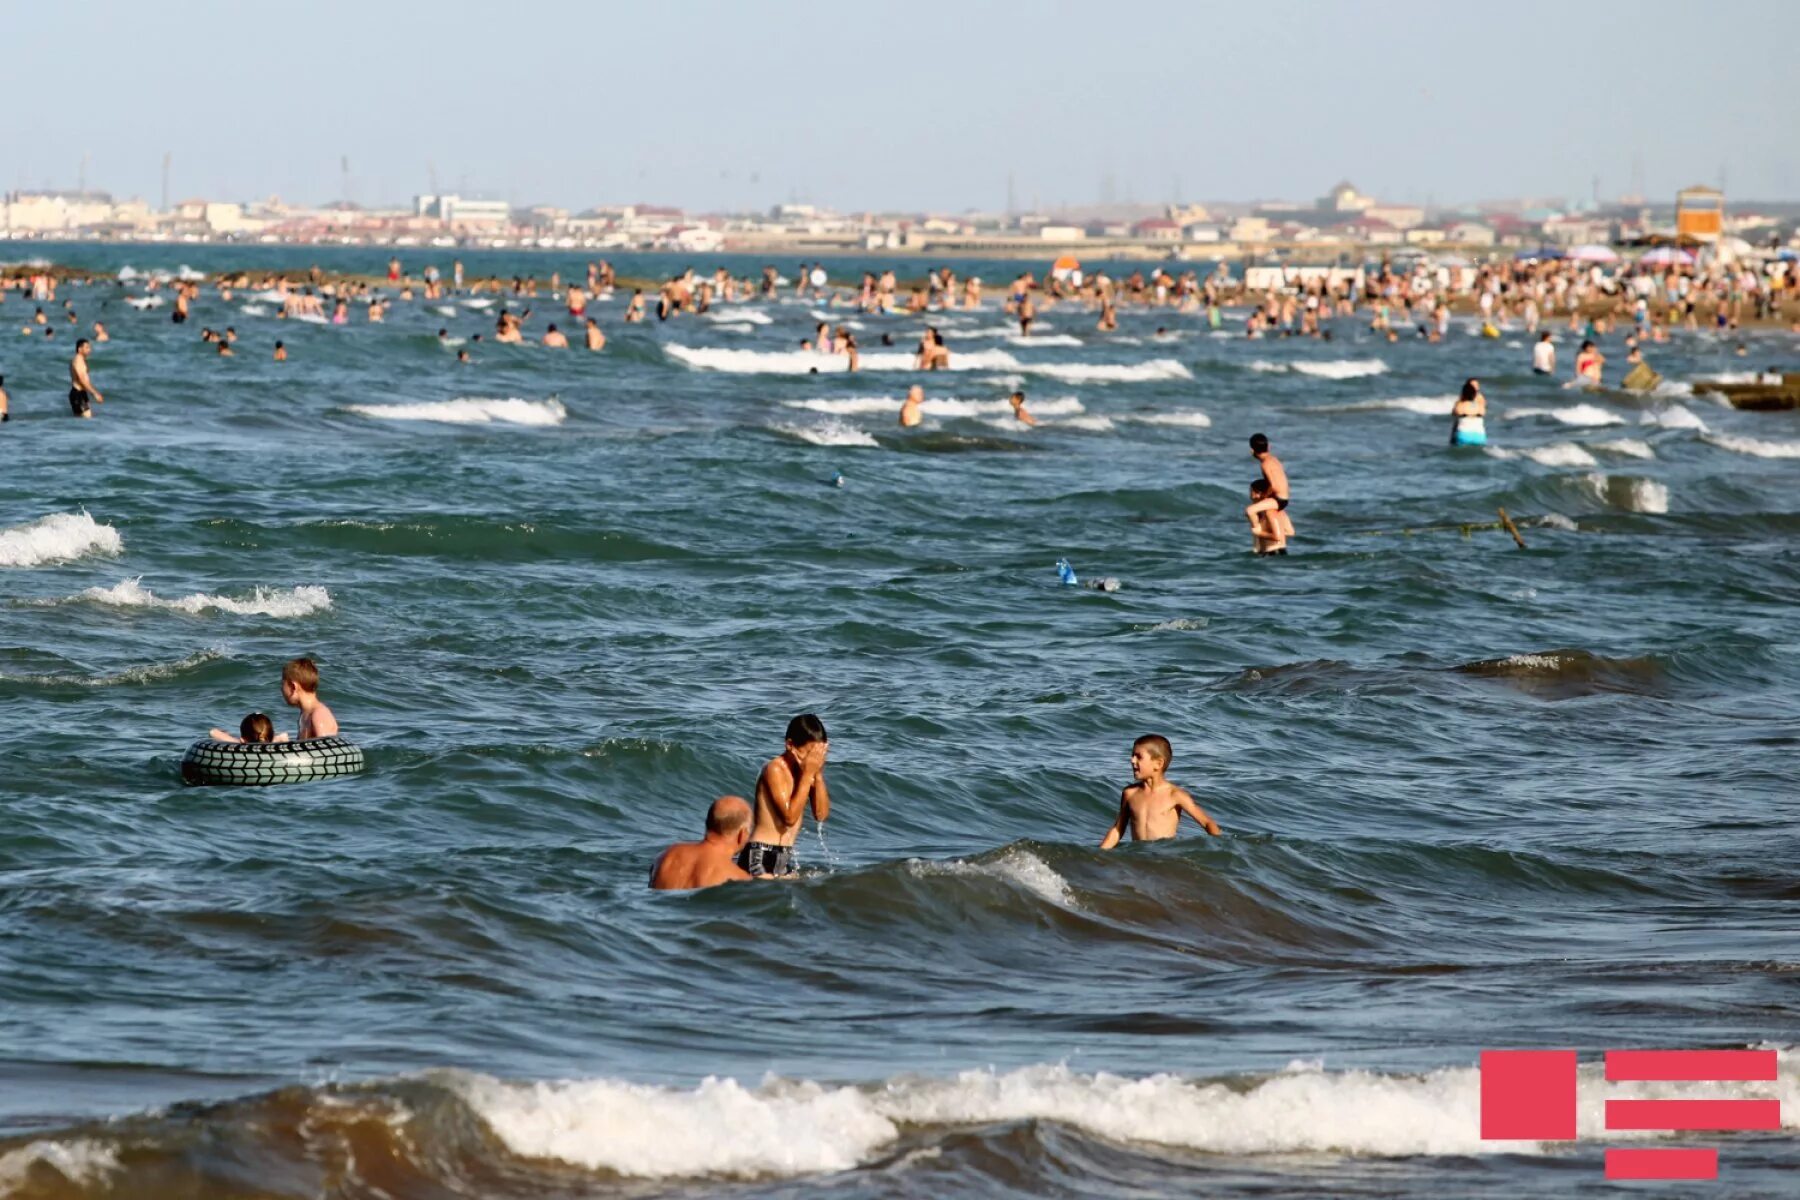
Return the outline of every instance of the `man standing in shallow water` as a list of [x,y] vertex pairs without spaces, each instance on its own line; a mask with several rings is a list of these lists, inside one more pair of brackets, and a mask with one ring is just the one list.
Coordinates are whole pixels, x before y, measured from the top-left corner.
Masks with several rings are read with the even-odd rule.
[[755,820],[750,840],[739,855],[738,864],[756,878],[790,876],[797,872],[793,851],[809,799],[815,821],[821,824],[829,817],[830,800],[823,772],[829,740],[821,719],[810,713],[797,716],[788,723],[783,753],[766,764],[758,779],[755,795]]
[[651,871],[649,887],[654,890],[694,890],[752,878],[734,861],[748,838],[752,815],[749,805],[738,796],[724,796],[715,801],[707,813],[703,840],[673,845],[659,857]]
[[73,417],[92,419],[92,404],[103,402],[102,394],[93,386],[87,361],[91,351],[91,344],[87,338],[77,340],[74,355],[69,366],[71,386],[68,397]]

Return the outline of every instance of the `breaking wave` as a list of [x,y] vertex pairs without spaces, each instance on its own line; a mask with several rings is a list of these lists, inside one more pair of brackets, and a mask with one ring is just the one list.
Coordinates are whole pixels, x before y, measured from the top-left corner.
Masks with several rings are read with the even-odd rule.
[[487,424],[496,422],[524,426],[553,426],[562,424],[567,419],[567,410],[559,400],[532,401],[521,399],[461,398],[447,401],[391,405],[349,405],[346,410],[360,415],[384,420],[421,421],[456,424]]
[[27,523],[0,530],[0,566],[27,567],[75,560],[92,554],[115,555],[123,551],[123,539],[113,527],[97,522],[85,512],[52,514]]

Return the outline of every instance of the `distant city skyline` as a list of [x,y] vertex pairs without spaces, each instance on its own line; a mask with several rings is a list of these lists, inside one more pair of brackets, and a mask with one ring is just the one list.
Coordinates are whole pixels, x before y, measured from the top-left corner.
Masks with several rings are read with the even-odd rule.
[[1703,182],[1745,199],[1800,200],[1800,158],[1785,92],[1800,31],[1800,7],[1780,0],[1727,0],[1706,6],[1706,29],[1695,27],[1692,5],[1652,0],[1631,7],[1629,25],[1534,0],[1506,8],[1437,9],[1401,20],[1387,5],[1347,4],[1287,9],[1163,2],[1104,6],[911,3],[902,10],[829,11],[784,2],[620,9],[558,3],[507,14],[469,0],[372,5],[326,0],[293,10],[178,0],[151,8],[110,1],[88,5],[8,7],[0,31],[17,61],[54,64],[13,94],[44,97],[0,136],[4,189],[95,188],[160,204],[167,153],[169,197],[403,206],[417,193],[452,192],[569,208],[645,201],[703,211],[750,211],[793,200],[849,211],[990,212],[1113,203],[1311,201],[1343,178],[1387,202],[1448,205],[1527,196],[1608,200],[1629,192],[1666,204],[1680,187]]

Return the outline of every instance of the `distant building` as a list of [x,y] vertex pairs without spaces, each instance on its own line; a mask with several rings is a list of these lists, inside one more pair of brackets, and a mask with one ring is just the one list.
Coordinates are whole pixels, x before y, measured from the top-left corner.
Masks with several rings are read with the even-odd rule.
[[1137,222],[1132,228],[1132,236],[1142,239],[1160,241],[1181,241],[1182,231],[1180,224],[1168,218],[1152,218]]
[[1408,230],[1423,224],[1425,220],[1425,210],[1421,206],[1392,204],[1372,204],[1362,211],[1365,216],[1384,221],[1397,229]]
[[1269,241],[1272,235],[1271,223],[1266,217],[1239,217],[1230,228],[1230,240],[1239,243]]
[[416,217],[438,220],[445,225],[499,227],[508,225],[511,221],[511,205],[504,200],[472,198],[453,194],[415,196],[414,205]]
[[1087,233],[1083,227],[1071,225],[1044,224],[1038,230],[1039,237],[1046,241],[1061,242],[1085,240]]
[[114,202],[109,193],[95,191],[15,191],[6,196],[3,215],[4,227],[10,230],[32,232],[66,231],[106,223],[113,219]]
[[1361,193],[1347,181],[1342,181],[1316,203],[1318,208],[1340,213],[1362,213],[1375,206],[1377,202],[1374,198]]
[[1676,231],[1678,236],[1689,237],[1705,242],[1716,242],[1723,229],[1723,192],[1699,185],[1678,191],[1676,209]]

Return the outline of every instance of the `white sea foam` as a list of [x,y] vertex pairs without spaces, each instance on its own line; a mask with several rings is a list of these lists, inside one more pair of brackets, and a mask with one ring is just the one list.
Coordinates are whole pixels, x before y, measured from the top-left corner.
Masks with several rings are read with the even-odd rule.
[[204,273],[196,270],[184,263],[178,266],[175,277],[183,282],[194,282],[203,281],[206,277]]
[[1147,626],[1134,626],[1136,630],[1144,632],[1162,632],[1195,631],[1207,628],[1210,623],[1209,618],[1180,618],[1170,619]]
[[1762,458],[1781,459],[1800,458],[1800,442],[1771,440],[1723,434],[1707,434],[1703,438],[1707,443],[1726,450]]
[[464,299],[462,303],[465,307],[477,310],[484,310],[490,308],[494,302],[491,298],[477,297]]
[[1592,473],[1584,477],[1584,482],[1591,495],[1602,503],[1629,511],[1650,514],[1667,514],[1670,494],[1667,486],[1656,480],[1627,477],[1615,477],[1600,473]]
[[1638,439],[1623,438],[1592,443],[1592,448],[1602,452],[1640,459],[1652,459],[1656,457],[1654,450],[1648,443]]
[[1106,415],[1090,414],[1046,422],[1050,426],[1057,428],[1077,429],[1094,432],[1106,432],[1114,429],[1114,422]]
[[0,1154],[0,1193],[9,1194],[23,1190],[35,1167],[42,1165],[53,1169],[69,1183],[77,1185],[96,1185],[102,1183],[105,1176],[118,1169],[120,1164],[114,1147],[89,1138],[74,1138],[67,1140],[39,1140],[30,1142]]
[[1062,382],[1076,384],[1092,382],[1132,382],[1192,379],[1192,373],[1187,367],[1174,359],[1158,358],[1136,363],[1120,364],[1087,363],[1029,364],[1024,369],[1031,373],[1046,376]]
[[[1554,512],[1548,512],[1538,518],[1536,524],[1541,527],[1573,532],[1578,530],[1578,525],[1574,520],[1562,514]],[[1535,590],[1527,589],[1531,591],[1531,596],[1525,598],[1535,598]]]
[[1319,412],[1402,411],[1424,415],[1445,416],[1451,413],[1458,397],[1452,395],[1435,397],[1415,396],[1389,398],[1318,408]]
[[211,610],[240,615],[257,615],[275,617],[299,617],[330,608],[332,600],[324,587],[308,585],[285,589],[257,587],[245,598],[197,593],[173,599],[160,598],[142,586],[138,579],[127,579],[109,588],[91,587],[71,599],[127,608],[154,608],[197,614]]
[[816,445],[872,448],[880,445],[870,433],[837,420],[827,420],[813,425],[803,425],[791,423],[778,423],[770,427],[776,431]]
[[979,876],[1001,879],[1031,892],[1040,898],[1066,908],[1079,907],[1068,883],[1040,858],[1025,849],[1009,848],[993,859],[984,861],[950,860],[946,861],[908,860],[906,867],[911,873],[923,877],[938,875]]
[[0,566],[29,567],[78,559],[91,554],[116,555],[122,551],[124,541],[114,527],[96,522],[87,512],[52,514],[24,524],[0,530]]
[[[896,415],[902,405],[899,400],[881,397],[844,397],[840,398],[813,398],[784,401],[783,406],[838,416],[877,415]],[[920,410],[927,415],[946,417],[972,417],[996,414],[1011,415],[1010,403],[1004,399],[982,400],[943,397],[926,399]],[[1085,411],[1079,398],[1068,396],[1029,401],[1027,409],[1035,416],[1072,415]]]
[[1526,447],[1515,450],[1491,445],[1486,447],[1486,452],[1491,456],[1505,461],[1523,457],[1546,466],[1597,466],[1597,460],[1587,451],[1573,443],[1561,442],[1538,447]]
[[1662,410],[1644,413],[1639,420],[1642,424],[1659,426],[1663,428],[1694,430],[1703,432],[1708,428],[1703,421],[1689,410],[1679,405],[1674,405]]
[[553,426],[562,424],[568,415],[565,407],[557,400],[532,401],[516,398],[477,398],[469,397],[446,401],[391,405],[351,405],[345,410],[369,417],[388,420],[421,421],[458,424],[487,424],[495,422],[526,426]]
[[1587,427],[1623,424],[1624,418],[1592,404],[1578,404],[1570,406],[1555,408],[1527,408],[1507,409],[1503,415],[1509,419],[1533,417],[1550,417],[1564,424]]
[[125,302],[130,306],[140,311],[162,306],[166,300],[160,296],[145,296],[143,297],[127,297]]
[[1367,377],[1384,373],[1388,370],[1387,364],[1379,359],[1308,361],[1296,361],[1289,363],[1278,363],[1258,358],[1248,365],[1251,370],[1267,373],[1280,373],[1293,372],[1320,378],[1339,380]]
[[1210,428],[1212,421],[1208,414],[1201,410],[1189,409],[1175,409],[1170,411],[1133,414],[1125,414],[1120,418],[1142,424],[1194,428]]
[[243,314],[253,316],[263,316],[268,315],[269,309],[261,305],[255,304],[245,304],[240,306],[240,310]]
[[[672,342],[663,348],[669,357],[692,368],[730,373],[807,374],[816,368],[821,374],[848,371],[848,356],[799,350],[777,351],[687,346]],[[955,371],[978,370],[1017,370],[1022,367],[1018,360],[1005,351],[990,349],[974,351],[953,351],[950,368]],[[911,371],[915,358],[910,352],[864,353],[859,360],[862,369],[870,371]]]
[[1767,373],[1755,370],[1717,372],[1704,378],[1700,381],[1721,384],[1779,384],[1783,381],[1780,373]]
[[[897,1077],[869,1087],[834,1086],[769,1078],[757,1087],[712,1078],[689,1090],[605,1080],[516,1083],[457,1072],[448,1082],[515,1154],[640,1178],[800,1176],[848,1170],[877,1156],[907,1131],[1035,1122],[1053,1123],[1111,1140],[1238,1156],[1328,1154],[1392,1158],[1545,1153],[1539,1142],[1484,1140],[1480,1133],[1480,1075],[1475,1067],[1448,1067],[1417,1075],[1387,1075],[1364,1071],[1327,1072],[1317,1063],[1295,1062],[1277,1075],[1229,1083],[1162,1074],[1140,1078],[1074,1072],[1064,1065],[1037,1065],[1006,1072],[974,1070],[943,1078]],[[1596,1063],[1581,1068],[1576,1130],[1584,1139],[1651,1140],[1657,1133],[1605,1131],[1606,1098],[1669,1098],[1695,1095],[1696,1085],[1627,1083],[1603,1088]],[[1774,1084],[1737,1085],[1730,1092],[1777,1098],[1790,1113],[1800,1094],[1791,1065]]]
[[1022,336],[1016,334],[1007,338],[1011,345],[1023,347],[1078,347],[1084,344],[1080,339],[1070,335],[1055,334]]
[[773,321],[769,314],[759,309],[745,306],[727,306],[714,308],[700,315],[712,322],[759,325],[768,325]]

